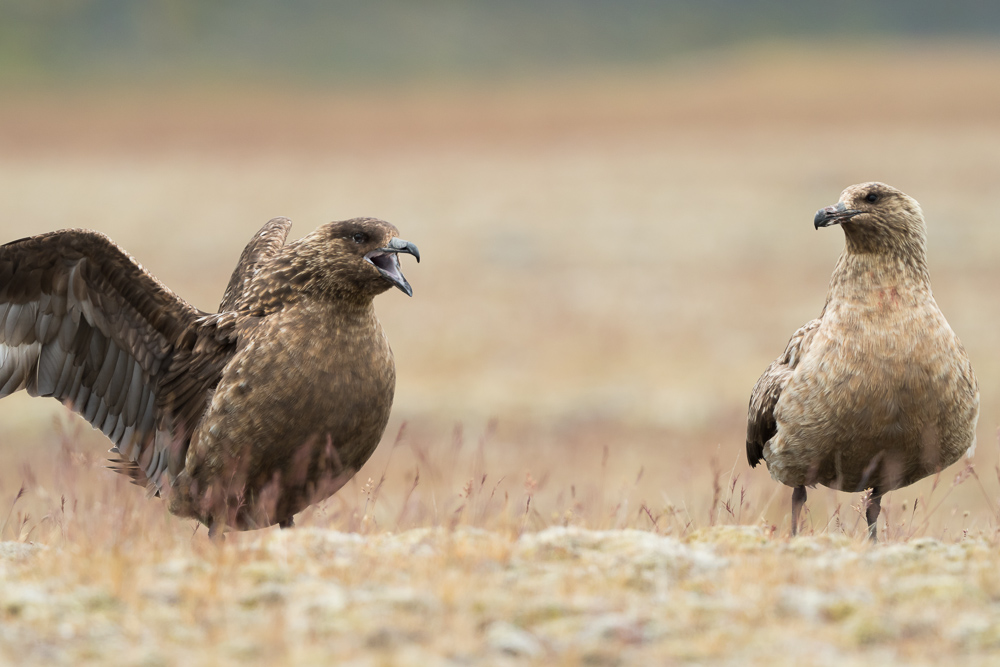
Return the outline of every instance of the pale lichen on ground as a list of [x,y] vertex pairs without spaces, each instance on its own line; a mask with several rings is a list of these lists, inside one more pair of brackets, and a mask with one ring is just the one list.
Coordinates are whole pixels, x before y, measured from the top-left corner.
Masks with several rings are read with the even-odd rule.
[[0,655],[7,664],[366,664],[391,665],[544,664],[932,664],[960,659],[964,664],[989,664],[1000,652],[1000,560],[995,542],[972,538],[950,543],[928,538],[873,546],[846,536],[775,538],[769,529],[746,526],[706,528],[682,539],[636,530],[597,531],[570,527],[521,534],[472,528],[433,528],[365,535],[310,528],[234,536],[218,547],[200,538],[165,549],[95,551],[75,545],[44,547],[7,542],[0,545]]

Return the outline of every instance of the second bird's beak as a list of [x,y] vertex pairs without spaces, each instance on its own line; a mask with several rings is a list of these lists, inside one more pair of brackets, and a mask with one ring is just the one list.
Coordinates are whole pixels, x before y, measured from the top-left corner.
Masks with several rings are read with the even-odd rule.
[[411,287],[401,272],[398,256],[399,253],[407,253],[413,255],[419,263],[420,259],[419,250],[413,243],[394,237],[387,246],[365,254],[365,259],[372,263],[382,276],[410,297],[413,293]]
[[862,211],[846,208],[843,202],[839,202],[834,206],[828,206],[818,211],[814,218],[814,225],[816,229],[842,223],[862,213]]

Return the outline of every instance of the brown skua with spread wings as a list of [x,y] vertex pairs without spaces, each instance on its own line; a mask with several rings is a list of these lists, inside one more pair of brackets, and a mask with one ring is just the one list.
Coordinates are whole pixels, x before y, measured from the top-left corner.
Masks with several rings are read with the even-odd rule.
[[384,221],[362,218],[326,224],[298,241],[285,244],[291,221],[279,217],[268,222],[247,246],[233,274],[217,315],[201,312],[179,298],[102,233],[72,229],[23,239],[0,247],[0,398],[22,388],[36,396],[52,396],[72,408],[114,442],[112,466],[152,492],[166,497],[170,512],[204,522],[215,535],[225,528],[250,529],[276,524],[291,526],[294,514],[335,492],[363,465],[379,442],[388,419],[394,393],[395,370],[392,352],[372,305],[374,297],[394,286],[413,294],[399,267],[399,252],[420,256],[415,245],[397,238],[397,229]]

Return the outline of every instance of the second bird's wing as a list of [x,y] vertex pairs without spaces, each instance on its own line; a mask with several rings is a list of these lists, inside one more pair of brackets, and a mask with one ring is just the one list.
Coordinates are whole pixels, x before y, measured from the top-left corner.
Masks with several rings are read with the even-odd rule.
[[791,338],[783,354],[768,366],[755,385],[751,395],[748,413],[746,444],[747,457],[751,467],[755,467],[762,459],[765,445],[776,434],[777,428],[774,411],[780,395],[789,377],[806,351],[816,331],[821,323],[821,319],[814,319],[796,331]]

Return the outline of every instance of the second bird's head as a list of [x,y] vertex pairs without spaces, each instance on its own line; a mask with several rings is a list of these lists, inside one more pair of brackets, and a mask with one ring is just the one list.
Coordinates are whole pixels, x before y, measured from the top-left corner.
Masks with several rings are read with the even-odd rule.
[[327,223],[301,239],[295,252],[298,259],[304,263],[309,287],[341,296],[369,299],[395,286],[411,297],[412,289],[401,270],[399,254],[412,254],[419,263],[420,253],[415,245],[398,237],[398,230],[390,223],[374,218],[355,218],[350,220]]
[[820,209],[814,216],[814,225],[816,229],[833,225],[842,225],[849,244],[860,250],[877,251],[881,249],[891,249],[901,245],[907,246],[917,243],[922,246],[925,238],[925,224],[920,205],[912,198],[891,186],[878,182],[869,182],[848,187],[843,191],[837,204]]

